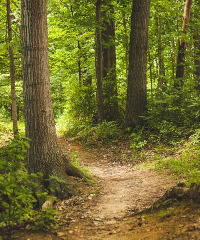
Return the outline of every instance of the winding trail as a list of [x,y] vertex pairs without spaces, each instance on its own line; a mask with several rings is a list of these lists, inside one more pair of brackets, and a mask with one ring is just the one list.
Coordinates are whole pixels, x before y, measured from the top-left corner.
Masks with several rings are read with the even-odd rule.
[[[200,210],[199,205],[193,205],[187,208],[180,207],[169,209],[163,216],[159,217],[154,213],[145,214],[140,212],[152,206],[168,189],[177,184],[177,181],[170,175],[150,170],[137,170],[133,165],[137,163],[120,163],[121,161],[115,161],[115,156],[109,155],[107,150],[102,152],[97,149],[88,149],[69,140],[67,142],[63,138],[59,139],[63,151],[69,154],[69,150],[78,156],[78,159],[81,164],[91,170],[96,177],[96,182],[93,186],[89,186],[80,181],[81,193],[67,200],[60,201],[56,205],[61,214],[57,216],[59,225],[56,229],[48,232],[41,231],[33,232],[25,229],[21,229],[12,233],[13,239],[22,240],[118,240],[187,240],[192,239],[196,240],[200,239]],[[11,238],[6,238],[5,240],[11,240]]]
[[143,210],[152,206],[154,202],[164,195],[166,191],[177,183],[171,176],[162,174],[151,170],[137,170],[129,165],[123,165],[107,160],[102,157],[98,156],[98,152],[94,152],[72,142],[67,143],[61,140],[62,148],[68,150],[69,149],[78,156],[79,162],[93,172],[93,173],[98,179],[100,186],[100,193],[96,196],[91,195],[90,199],[91,199],[90,205],[82,209],[82,215],[80,220],[75,220],[70,225],[68,231],[71,235],[69,239],[65,234],[62,239],[78,240],[83,239],[88,240],[92,239],[96,240],[107,239],[120,239],[118,240],[134,239],[132,234],[131,238],[125,229],[121,230],[121,225],[127,225],[128,217]]

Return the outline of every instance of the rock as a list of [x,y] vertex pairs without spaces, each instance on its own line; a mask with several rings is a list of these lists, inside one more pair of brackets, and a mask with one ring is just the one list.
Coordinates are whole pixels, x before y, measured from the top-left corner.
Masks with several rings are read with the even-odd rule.
[[57,232],[57,236],[60,237],[62,237],[66,235],[66,233],[64,232]]
[[44,210],[49,209],[53,207],[54,200],[50,200],[45,202],[44,203],[42,206],[42,211],[46,211]]
[[182,199],[188,194],[188,190],[190,190],[186,187],[181,187],[175,186],[177,187],[173,187],[169,193],[169,197],[174,198]]
[[167,191],[163,197],[157,202],[160,202],[165,201],[169,199],[175,199],[180,200],[187,199],[191,199],[196,202],[199,203],[200,203],[200,184],[192,183],[190,187],[191,188],[186,187],[186,184],[182,182],[181,182],[177,184],[178,185],[171,188],[171,189]]
[[200,183],[198,186],[196,183],[192,183],[188,192],[188,197],[198,203],[200,203]]

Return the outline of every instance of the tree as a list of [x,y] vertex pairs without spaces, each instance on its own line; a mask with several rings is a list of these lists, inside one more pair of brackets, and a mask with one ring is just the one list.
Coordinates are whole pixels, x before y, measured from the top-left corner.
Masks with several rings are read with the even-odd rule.
[[192,4],[192,0],[186,0],[184,12],[183,17],[182,30],[181,30],[183,35],[181,37],[180,35],[179,44],[178,55],[177,59],[177,63],[176,76],[175,87],[181,87],[183,83],[184,69],[184,61],[185,57],[186,43],[185,36],[184,36],[187,32],[188,25],[190,20],[190,13]]
[[103,64],[102,59],[103,61],[102,42],[102,38],[101,19],[101,6],[102,2],[101,0],[97,0],[96,5],[96,50],[96,70],[97,88],[97,94],[96,92],[97,100],[97,107],[98,117],[98,121],[101,122],[104,120],[104,114],[103,95]]
[[200,0],[195,1],[196,5],[193,7],[195,7],[194,12],[194,17],[193,15],[195,22],[195,32],[193,37],[194,39],[194,58],[195,72],[194,70],[195,78],[195,83],[198,94],[200,93],[200,35],[199,18],[198,13],[200,9]]
[[[48,182],[52,188],[54,188],[56,195],[61,198],[67,197],[73,190],[69,188],[72,179],[68,176],[74,176],[83,177],[83,174],[71,164],[67,158],[60,149],[57,139],[53,111],[51,96],[49,74],[48,49],[47,16],[47,0],[22,0],[22,45],[23,67],[24,108],[25,116],[26,135],[30,140],[30,147],[27,153],[28,169],[30,173],[42,172],[45,180],[49,180]],[[65,181],[57,181],[57,177]]]
[[116,59],[115,36],[115,27],[114,10],[114,6],[111,2],[110,0],[104,0],[102,2],[101,13],[102,11],[101,17],[102,15],[102,36],[103,70],[103,87],[104,103],[105,119],[110,121],[119,119],[118,100],[117,82],[116,71]]
[[15,86],[15,72],[14,59],[14,55],[12,43],[12,32],[11,15],[10,0],[7,0],[7,16],[8,34],[8,39],[9,45],[8,50],[9,48],[10,66],[10,71],[11,89],[12,109],[12,113],[13,129],[14,135],[15,137],[18,133],[17,112],[16,93]]
[[143,124],[142,116],[146,110],[147,97],[146,88],[146,74],[147,54],[148,32],[148,24],[150,5],[150,0],[133,0],[131,22],[130,46],[129,55],[129,72],[128,76],[127,97],[125,124],[126,127],[135,127]]

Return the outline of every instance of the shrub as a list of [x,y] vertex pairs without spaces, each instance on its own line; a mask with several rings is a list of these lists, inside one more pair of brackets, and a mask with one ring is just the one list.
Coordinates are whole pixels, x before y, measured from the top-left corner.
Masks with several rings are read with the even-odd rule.
[[85,142],[90,145],[102,145],[108,144],[108,145],[119,140],[122,136],[122,131],[121,129],[116,122],[112,121],[109,122],[105,121],[100,124],[95,125],[87,124],[82,125],[80,124],[74,124],[68,131],[66,135],[71,137],[75,137],[80,140]]
[[28,174],[26,167],[25,157],[26,151],[29,146],[27,139],[14,139],[9,141],[9,144],[0,149],[0,227],[8,226],[12,226],[21,223],[28,220],[31,222],[37,221],[37,219],[40,219],[40,223],[38,227],[44,226],[41,222],[43,218],[45,224],[50,218],[49,222],[52,222],[52,216],[48,213],[39,213],[35,210],[37,205],[37,198],[43,199],[44,202],[47,197],[47,192],[39,192],[39,183],[43,177],[42,173],[32,174]]

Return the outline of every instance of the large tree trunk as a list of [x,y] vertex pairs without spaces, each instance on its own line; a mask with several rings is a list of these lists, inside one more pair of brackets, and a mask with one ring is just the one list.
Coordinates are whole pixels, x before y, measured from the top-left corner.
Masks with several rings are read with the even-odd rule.
[[81,177],[84,176],[80,171],[73,167],[63,154],[59,147],[56,132],[53,111],[50,88],[48,52],[47,16],[47,0],[22,0],[22,44],[23,66],[24,107],[25,119],[26,135],[30,140],[30,147],[27,152],[28,170],[33,173],[40,172],[44,173],[44,179],[49,179],[50,176],[55,176],[67,181],[63,184],[54,182],[53,186],[57,195],[62,198],[67,197],[70,192],[68,175],[73,175]]
[[126,108],[125,127],[135,127],[139,125],[143,125],[143,121],[141,117],[146,111],[147,96],[146,89],[146,73],[147,55],[148,33],[148,25],[150,4],[150,0],[133,0],[132,14],[131,19],[131,32],[130,39],[129,62],[128,87],[127,88],[127,103]]
[[174,84],[176,88],[181,88],[183,84],[184,70],[185,53],[186,47],[186,43],[184,35],[185,34],[187,33],[187,30],[190,19],[190,14],[192,2],[192,0],[186,0],[184,12],[183,17],[182,30],[183,36],[180,36],[179,42],[179,46],[178,53],[177,62],[176,77],[175,84]]
[[114,6],[112,5],[110,0],[106,0],[102,1],[102,9],[101,7],[102,15],[102,37],[103,65],[103,86],[104,104],[105,118],[110,121],[119,119],[118,100],[117,82],[116,73],[116,59],[115,36],[115,31],[114,10]]
[[11,86],[11,90],[12,108],[12,113],[13,129],[14,135],[15,137],[18,133],[17,113],[16,93],[15,86],[15,71],[14,60],[14,56],[12,42],[12,32],[11,15],[10,0],[7,0],[7,15],[8,33],[9,48],[10,64],[10,72]]
[[96,5],[96,50],[96,70],[97,88],[97,105],[98,117],[98,121],[101,122],[104,120],[104,114],[103,95],[103,61],[102,42],[102,38],[101,19],[101,6],[102,2],[101,0],[97,0]]

